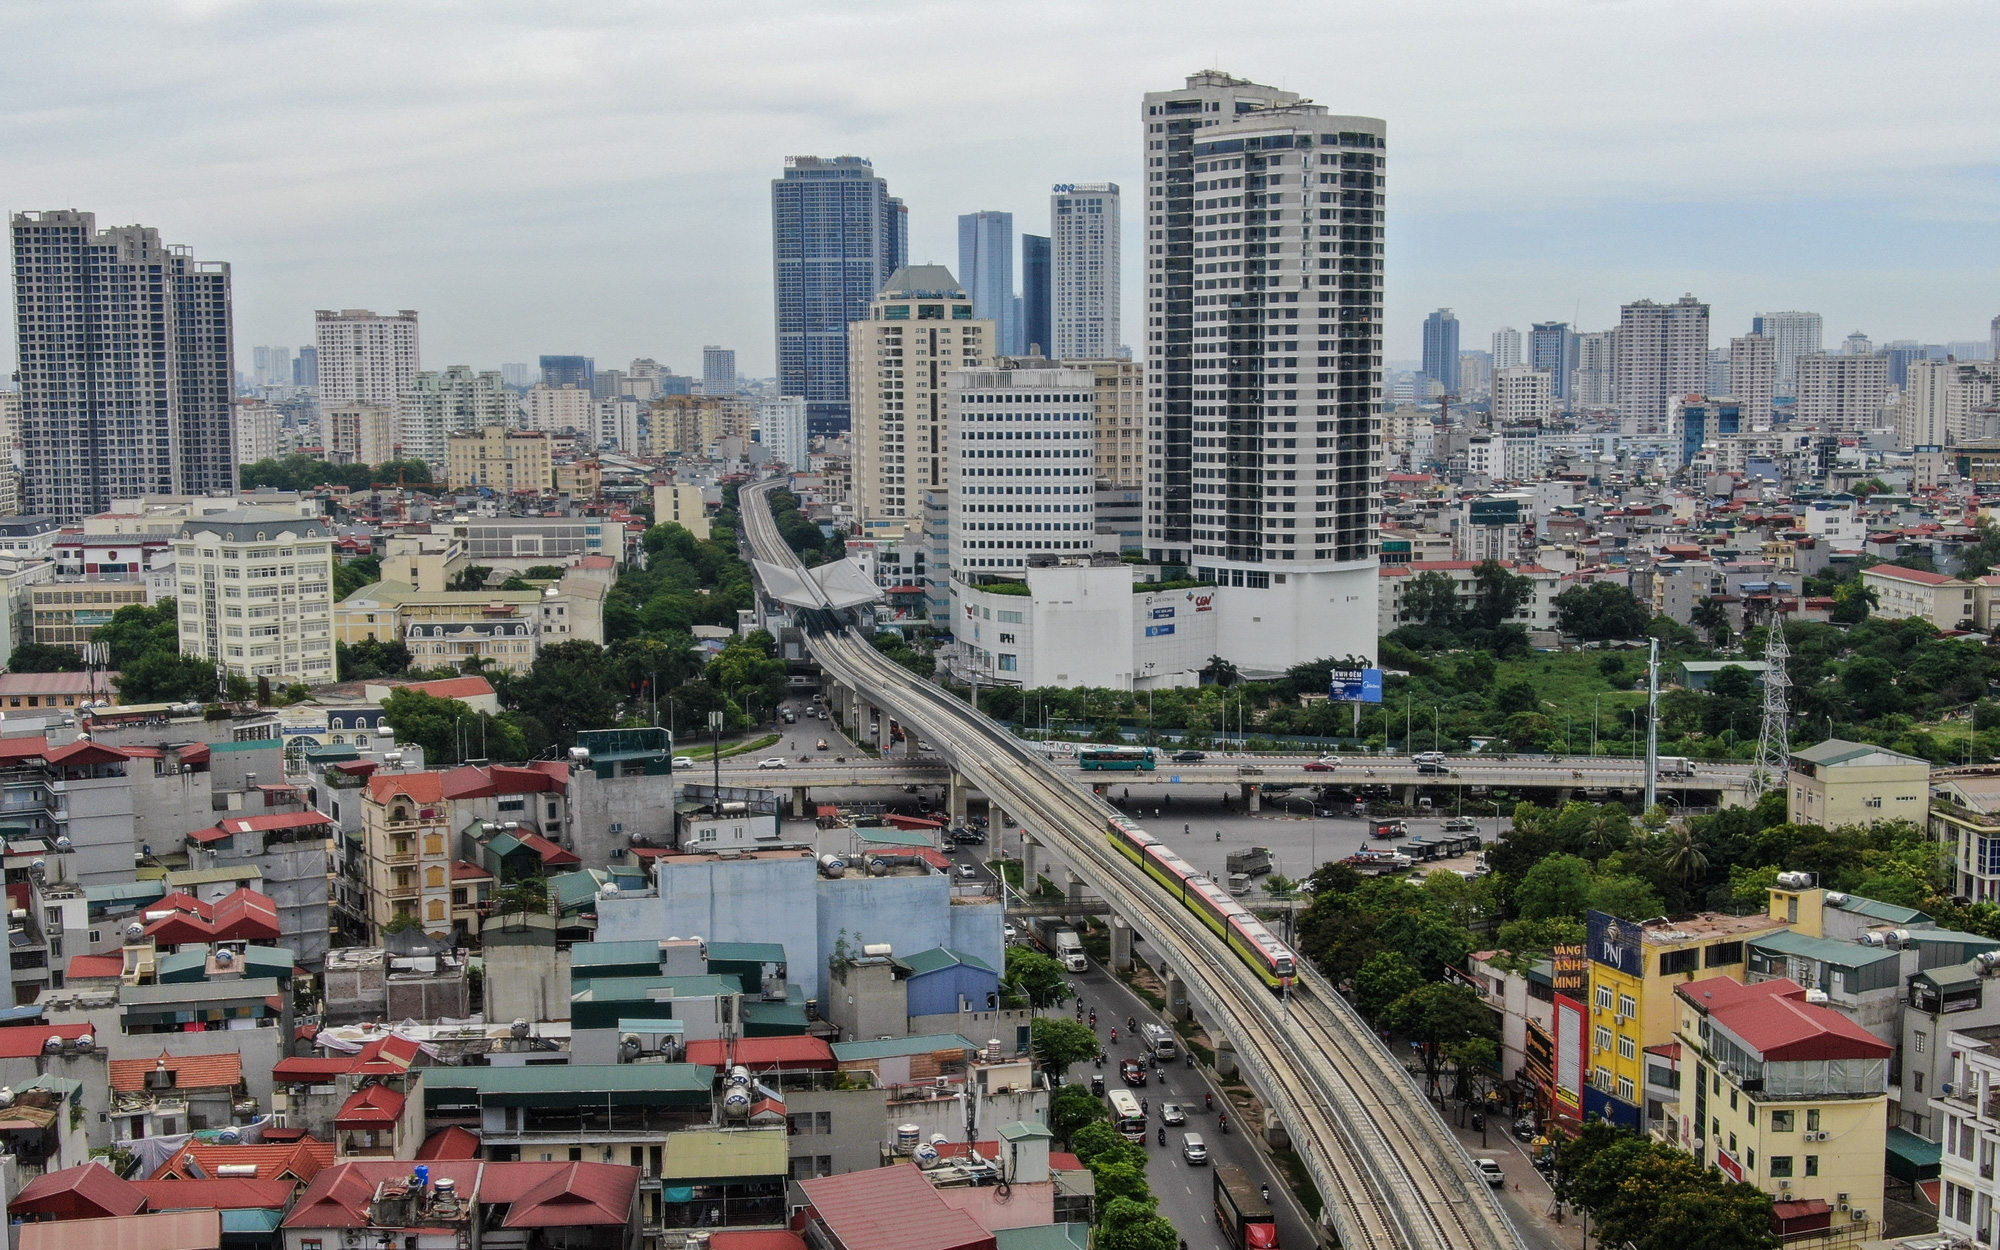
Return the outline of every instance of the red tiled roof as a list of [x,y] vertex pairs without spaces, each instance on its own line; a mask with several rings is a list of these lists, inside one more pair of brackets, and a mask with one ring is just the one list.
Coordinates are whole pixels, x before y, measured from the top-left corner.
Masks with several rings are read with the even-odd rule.
[[296,813],[227,818],[210,827],[186,834],[189,839],[204,842],[215,841],[240,833],[303,828],[333,824],[333,818],[315,810]]
[[145,1195],[148,1209],[155,1212],[189,1209],[283,1209],[288,1205],[295,1191],[293,1183],[287,1180],[238,1178],[150,1180],[130,1182]]
[[15,1198],[8,1209],[15,1215],[38,1214],[64,1219],[79,1219],[131,1215],[145,1209],[145,1195],[102,1163],[91,1162],[83,1165],[46,1173],[34,1179]]
[[1919,584],[1933,586],[1955,583],[1959,580],[1942,574],[1883,564],[1874,566],[1863,572]]
[[523,831],[518,836],[520,841],[538,854],[546,865],[551,866],[577,865],[581,863],[580,857],[538,834]]
[[335,1056],[327,1058],[301,1057],[288,1057],[280,1060],[273,1066],[272,1075],[275,1082],[305,1084],[327,1082],[338,1076],[351,1072],[358,1059],[353,1056]]
[[454,861],[451,867],[451,876],[453,881],[486,880],[493,880],[493,874],[473,864],[463,861]]
[[471,676],[411,683],[397,688],[416,691],[440,698],[457,699],[494,695],[495,690],[486,678],[479,676]]
[[408,1098],[403,1092],[378,1084],[364,1087],[350,1096],[336,1114],[335,1125],[341,1129],[355,1128],[362,1129],[380,1126],[393,1126],[401,1116]]
[[1084,1165],[1078,1157],[1071,1153],[1051,1151],[1049,1157],[1049,1164],[1052,1170],[1063,1171],[1079,1171],[1084,1170]]
[[506,1228],[625,1224],[641,1175],[639,1168],[618,1165],[570,1163],[513,1201],[502,1225]]
[[807,1243],[800,1234],[779,1230],[716,1230],[710,1234],[710,1250],[806,1250]]
[[46,1043],[51,1037],[72,1040],[87,1035],[95,1035],[93,1026],[87,1023],[43,1026],[21,1026],[0,1028],[0,1059],[33,1057],[42,1054]]
[[1677,993],[1756,1051],[1766,1062],[1888,1058],[1894,1050],[1843,1013],[1806,1001],[1806,988],[1786,978],[1744,985],[1722,976],[1676,985]]
[[131,759],[120,750],[90,741],[76,741],[69,744],[46,751],[43,756],[52,764],[75,766],[126,761]]
[[466,1160],[477,1159],[481,1144],[480,1135],[462,1127],[454,1125],[429,1135],[418,1149],[415,1158],[420,1161],[437,1160]]
[[43,756],[48,749],[46,737],[18,737],[16,738],[0,738],[0,760],[19,760]]
[[743,1038],[731,1043],[722,1039],[701,1039],[688,1042],[685,1047],[685,1062],[720,1067],[734,1063],[756,1070],[772,1068],[832,1070],[837,1065],[829,1044],[824,1039],[804,1036]]
[[231,1088],[244,1080],[241,1053],[232,1052],[172,1056],[164,1052],[156,1059],[109,1060],[108,1073],[111,1088],[117,1092],[140,1092],[146,1089],[147,1075],[163,1066],[175,1076],[174,1089]]
[[192,1143],[177,1152],[152,1178],[156,1180],[181,1178],[216,1177],[221,1166],[251,1166],[257,1169],[255,1179],[287,1179],[308,1183],[333,1164],[335,1153],[334,1143],[311,1138],[304,1138],[291,1144],[249,1145],[229,1145]]
[[421,1051],[421,1043],[399,1034],[392,1033],[367,1044],[355,1057],[353,1071],[360,1073],[392,1074],[408,1071]]
[[[567,1162],[483,1162],[476,1160],[437,1160],[429,1163],[433,1179],[451,1179],[466,1200],[510,1207],[505,1227],[560,1227],[576,1225],[625,1224],[638,1187],[640,1169],[621,1165]],[[287,1228],[367,1227],[371,1200],[380,1182],[408,1176],[408,1161],[366,1160],[339,1162],[317,1175],[282,1224]]]
[[996,1250],[996,1238],[966,1213],[948,1207],[914,1164],[906,1164],[797,1182],[815,1214],[846,1250]]
[[78,955],[70,957],[65,978],[69,981],[121,977],[123,972],[124,962],[121,955]]

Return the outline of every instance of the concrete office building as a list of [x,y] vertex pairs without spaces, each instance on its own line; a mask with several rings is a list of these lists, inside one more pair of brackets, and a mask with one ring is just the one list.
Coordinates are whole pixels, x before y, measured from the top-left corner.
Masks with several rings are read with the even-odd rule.
[[523,399],[521,424],[523,428],[551,433],[570,431],[590,431],[594,429],[594,397],[590,391],[571,385],[556,387],[543,384],[529,389]]
[[418,371],[404,393],[399,440],[404,458],[421,459],[436,471],[444,467],[448,434],[481,429],[488,425],[513,425],[517,422],[518,403],[499,371],[473,372],[467,365],[453,365],[442,371]]
[[1629,436],[1661,436],[1666,433],[1669,401],[1675,395],[1701,394],[1707,391],[1709,307],[1690,294],[1668,306],[1644,299],[1622,307],[1616,347],[1615,382],[1623,432]]
[[392,419],[392,440],[402,436],[405,399],[420,369],[418,312],[405,309],[394,315],[378,315],[370,310],[349,309],[339,311],[319,310],[314,314],[320,376],[319,403],[322,414],[335,406],[365,404],[387,409]]
[[542,385],[554,388],[575,387],[589,393],[594,392],[595,382],[594,358],[577,355],[543,355],[538,358]]
[[996,325],[975,317],[972,299],[944,266],[920,265],[897,270],[874,300],[867,318],[849,326],[850,342],[854,502],[863,537],[891,537],[921,529],[923,491],[952,488],[951,416],[946,381],[951,371],[991,364]]
[[274,685],[296,682],[319,684],[334,680],[334,642],[332,627],[333,533],[327,522],[272,509],[242,508],[189,519],[176,531],[174,547],[178,576],[179,648],[183,655],[201,656],[247,679],[270,678]]
[[387,406],[364,403],[344,403],[322,407],[322,448],[324,457],[329,463],[371,465],[382,464],[398,458],[395,440],[396,421],[392,409]]
[[1728,359],[1729,384],[1727,394],[1738,402],[1746,427],[1753,431],[1769,430],[1771,424],[1772,399],[1776,391],[1776,342],[1770,338],[1755,334],[1731,338]]
[[19,421],[26,510],[72,521],[107,510],[112,497],[147,493],[235,491],[236,450],[232,427],[235,374],[229,264],[195,260],[187,249],[163,244],[156,229],[135,225],[98,230],[94,213],[61,210],[12,215],[13,275],[18,343]]
[[1094,376],[1096,404],[1096,476],[1100,486],[1136,491],[1144,486],[1146,449],[1144,371],[1139,363],[1123,358],[1099,360],[1064,360],[1064,367],[1088,369]]
[[1036,687],[1101,687],[1124,690],[1199,685],[1201,668],[1212,655],[1229,652],[1221,631],[1223,600],[1251,592],[1207,587],[1135,594],[1132,567],[1108,558],[1065,561],[1025,570],[1026,595],[1001,593],[954,578],[950,583],[952,630],[961,647],[953,667],[986,683]]
[[1047,355],[1053,350],[1052,238],[1024,233],[1021,237],[1022,261],[1023,350],[1026,354]]
[[1548,418],[1554,403],[1553,380],[1550,374],[1538,368],[1518,365],[1510,368],[1499,370],[1494,374],[1492,400],[1492,425],[1497,430],[1510,426],[1541,422]]
[[1018,574],[1034,556],[1051,553],[1074,556],[1094,549],[1096,377],[1082,368],[1001,367],[950,372],[946,377],[953,425],[949,442],[954,454],[950,491],[950,568],[968,578],[996,572]]
[[1895,417],[1899,449],[1975,441],[1971,426],[1973,412],[1993,406],[2000,397],[1999,372],[1990,362],[1966,362],[1942,359],[1909,361]]
[[1577,367],[1578,337],[1566,322],[1533,323],[1529,336],[1526,363],[1550,375],[1553,398],[1568,401],[1571,378]]
[[1459,345],[1459,323],[1451,309],[1442,308],[1428,315],[1424,323],[1422,373],[1438,384],[1445,395],[1460,394],[1460,379],[1458,371]]
[[1513,327],[1503,327],[1493,333],[1491,343],[1492,368],[1496,372],[1523,364],[1523,339],[1521,333]]
[[1013,218],[1010,212],[983,211],[958,217],[958,274],[973,304],[974,318],[995,322],[997,336],[995,350],[998,354],[1018,354],[1021,349],[1013,292]]
[[293,384],[299,388],[316,389],[319,384],[317,347],[301,345],[297,350],[293,363]]
[[907,211],[863,157],[788,157],[783,175],[771,183],[778,393],[807,398],[809,432],[818,435],[846,432],[850,424],[850,388],[848,374],[849,323],[867,319],[870,302],[888,278],[908,263]]
[[1878,428],[1884,421],[1883,405],[1889,390],[1887,356],[1878,354],[1848,356],[1819,353],[1800,356],[1795,363],[1795,389],[1797,402],[1793,421],[1825,433],[1853,433]]
[[734,350],[707,344],[703,349],[703,370],[702,393],[706,395],[735,396],[738,392],[738,382]]
[[643,454],[642,421],[642,402],[630,397],[596,399],[592,401],[592,429],[597,449],[615,449],[630,455]]
[[1052,248],[1053,252],[1052,297],[1054,346],[1050,356],[1061,359],[1105,359],[1117,356],[1121,345],[1120,297],[1121,287],[1121,235],[1119,187],[1112,183],[1058,184],[1051,195]]
[[1335,115],[1289,92],[1206,71],[1177,89],[1146,94],[1141,114],[1146,176],[1147,554],[1161,563],[1191,567],[1196,577],[1250,592],[1222,597],[1220,637],[1230,659],[1245,667],[1279,669],[1318,655],[1374,653],[1380,432],[1386,124],[1378,119]]
[[519,491],[543,492],[551,488],[554,466],[548,433],[489,426],[480,430],[449,434],[446,439],[447,483],[449,489],[488,489],[503,494]]
[[1577,366],[1572,376],[1571,395],[1571,408],[1609,408],[1616,403],[1615,362],[1617,331],[1583,332],[1577,336]]
[[1802,356],[1819,353],[1821,349],[1822,319],[1820,314],[1800,311],[1786,311],[1761,314],[1753,317],[1751,333],[1773,339],[1774,345],[1777,394],[1795,395],[1796,361]]
[[756,421],[760,439],[774,460],[789,467],[805,468],[809,457],[809,443],[806,401],[800,396],[778,396],[758,400],[756,404]]

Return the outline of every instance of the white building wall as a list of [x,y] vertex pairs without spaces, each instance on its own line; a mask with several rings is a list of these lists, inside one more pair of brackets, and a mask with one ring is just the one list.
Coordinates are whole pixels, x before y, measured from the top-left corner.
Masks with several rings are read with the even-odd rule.
[[387,408],[400,420],[404,397],[420,368],[418,313],[412,309],[379,316],[370,310],[350,309],[338,311],[318,310],[315,319],[321,412],[338,405],[369,404]]
[[1520,331],[1512,327],[1503,327],[1492,334],[1492,365],[1496,375],[1503,370],[1522,365],[1523,338]]
[[523,408],[523,428],[554,433],[568,430],[591,431],[595,429],[592,392],[578,387],[554,388],[538,384],[527,391]]
[[809,440],[805,398],[798,396],[783,396],[760,399],[756,405],[756,420],[761,439],[774,460],[794,469],[805,469],[809,458]]
[[1051,357],[1065,359],[1101,359],[1114,357],[1120,346],[1120,188],[1110,182],[1058,185],[1051,197],[1051,308],[1053,347],[1042,345]]
[[953,457],[950,526],[950,568],[962,573],[1020,573],[1034,555],[1076,556],[1095,546],[1096,376],[1090,368],[1047,368],[956,370],[947,375]]

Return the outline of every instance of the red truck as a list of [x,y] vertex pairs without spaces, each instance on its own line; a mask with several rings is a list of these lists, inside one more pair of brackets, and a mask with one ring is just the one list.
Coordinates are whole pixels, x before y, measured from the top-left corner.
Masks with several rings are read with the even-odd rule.
[[1214,1168],[1214,1203],[1218,1224],[1226,1234],[1229,1244],[1237,1250],[1278,1250],[1279,1242],[1274,1219],[1268,1203],[1261,1197],[1261,1189],[1241,1166],[1220,1165]]

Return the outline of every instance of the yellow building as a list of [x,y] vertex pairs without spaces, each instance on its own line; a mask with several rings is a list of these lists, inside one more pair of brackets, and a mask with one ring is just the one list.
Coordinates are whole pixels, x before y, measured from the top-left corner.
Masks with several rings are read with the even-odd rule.
[[96,629],[108,623],[119,607],[147,604],[147,588],[144,580],[133,581],[73,582],[35,586],[30,592],[32,639],[39,644],[76,647],[89,640]]
[[707,539],[710,535],[710,523],[705,511],[704,489],[697,485],[674,483],[653,483],[652,492],[655,524],[675,523],[686,529],[698,539]]
[[1097,481],[1116,487],[1135,488],[1143,486],[1145,466],[1143,365],[1133,360],[1108,359],[1100,360],[1067,360],[1060,362],[1066,367],[1091,369],[1095,380],[1095,452]]
[[1672,992],[1677,985],[1702,975],[1740,980],[1746,976],[1745,941],[1789,928],[1785,921],[1764,915],[1732,916],[1713,913],[1640,923],[1593,910],[1588,915],[1590,978],[1585,1065],[1584,1113],[1644,1132],[1661,1130],[1672,1090],[1647,1086],[1646,1049],[1671,1044],[1679,1019]]
[[595,459],[581,458],[556,462],[553,466],[553,488],[558,493],[568,495],[577,500],[595,499],[602,494],[602,463]]
[[1861,580],[1864,587],[1875,592],[1876,600],[1870,614],[1888,619],[1922,618],[1930,621],[1941,630],[1955,630],[1960,623],[1976,617],[1975,588],[1972,583],[1940,574],[1882,564],[1861,571]]
[[1675,1000],[1682,1086],[1673,1110],[1682,1144],[1730,1178],[1758,1186],[1780,1201],[1778,1216],[1798,1230],[1821,1226],[1835,1233],[1881,1235],[1887,1125],[1888,1071],[1893,1048],[1841,1013],[1823,1005],[1824,995],[1785,978],[1745,985],[1725,976],[1677,985]]
[[1869,744],[1830,739],[1791,754],[1787,817],[1791,822],[1829,827],[1902,819],[1923,826],[1929,799],[1930,766],[1928,761]]
[[748,443],[755,421],[755,409],[749,402],[734,397],[691,395],[674,395],[655,400],[649,407],[650,455],[657,457],[676,455],[691,459],[707,458],[715,443],[724,438],[737,437]]
[[450,489],[486,487],[498,492],[533,491],[538,493],[552,489],[553,459],[550,436],[545,432],[514,429],[495,425],[478,430],[447,434],[447,482]]
[[449,531],[428,530],[391,533],[385,540],[385,553],[380,560],[380,574],[383,581],[403,584],[421,592],[444,590],[468,564],[466,540]]
[[384,581],[364,586],[334,607],[335,638],[351,646],[372,636],[383,641],[404,640],[417,667],[431,668],[449,665],[461,667],[474,656],[483,659],[488,667],[523,673],[530,668],[540,645],[544,597],[541,591],[419,591],[404,583]]

